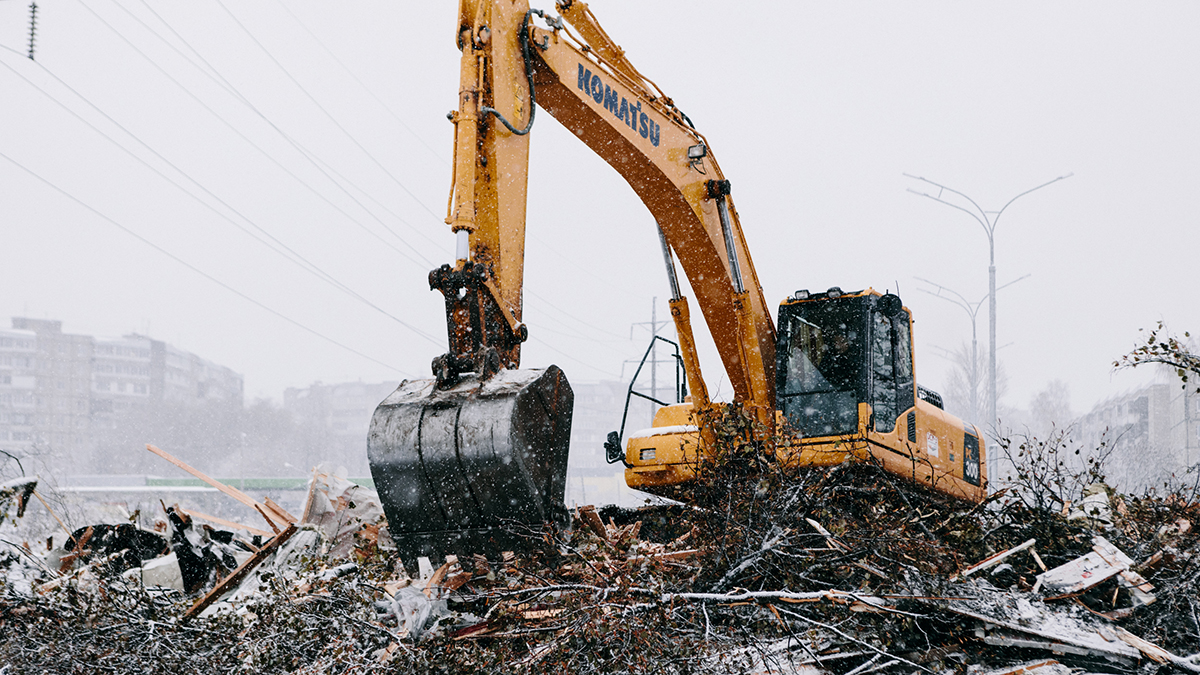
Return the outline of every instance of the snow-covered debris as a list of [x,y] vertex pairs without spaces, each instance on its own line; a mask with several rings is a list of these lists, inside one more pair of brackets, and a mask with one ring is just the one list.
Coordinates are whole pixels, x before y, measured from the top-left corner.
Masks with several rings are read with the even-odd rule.
[[[1092,520],[1070,520],[1060,510],[1036,511],[999,500],[987,507],[962,504],[869,466],[851,464],[698,484],[693,506],[663,505],[634,510],[580,508],[571,527],[522,532],[528,546],[501,556],[404,561],[387,545],[373,492],[324,471],[314,480],[304,518],[262,542],[186,520],[180,509],[170,537],[175,549],[121,575],[128,551],[92,550],[83,542],[73,567],[61,574],[18,550],[0,562],[8,572],[0,602],[0,655],[33,671],[62,669],[51,655],[61,654],[117,672],[486,672],[788,673],[846,675],[925,672],[1012,675],[1064,675],[1066,668],[1110,674],[1156,663],[1187,671],[1199,638],[1189,622],[1200,579],[1195,573],[1200,541],[1191,525],[1200,514],[1196,500],[1113,498],[1112,525],[1098,538]],[[1118,571],[1093,584],[1055,586],[1052,581],[1090,554]],[[178,550],[186,550],[211,573],[188,592]],[[1154,604],[1138,603],[1134,574],[1158,593]],[[229,546],[245,559],[227,561]],[[405,568],[422,570],[414,580]]]

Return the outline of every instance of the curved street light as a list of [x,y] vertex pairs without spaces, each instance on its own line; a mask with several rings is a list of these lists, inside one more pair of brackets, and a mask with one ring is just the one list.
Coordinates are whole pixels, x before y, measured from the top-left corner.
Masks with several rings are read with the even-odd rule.
[[[927,279],[919,277],[913,277],[936,288],[936,292],[921,288],[917,290],[947,301],[963,309],[968,315],[971,321],[972,329],[970,387],[970,406],[972,417],[970,421],[974,423],[979,414],[978,390],[979,378],[977,370],[977,315],[982,306],[983,302],[989,298],[991,294],[986,294],[977,301],[972,302],[956,291],[947,287]],[[997,292],[1031,276],[1031,274],[1026,274],[997,288]]]
[[[936,195],[908,188],[911,193],[928,198],[966,213],[980,224],[988,238],[989,252],[989,329],[989,426],[995,428],[997,404],[996,373],[996,274],[994,254],[994,236],[996,227],[1000,218],[1008,207],[1018,199],[1047,186],[1073,176],[1073,172],[1063,175],[1018,194],[1006,202],[1002,208],[997,211],[986,211],[979,206],[977,202],[962,192],[919,176],[905,173],[905,176],[939,188]],[[943,199],[942,195],[947,191],[968,201],[974,210]]]

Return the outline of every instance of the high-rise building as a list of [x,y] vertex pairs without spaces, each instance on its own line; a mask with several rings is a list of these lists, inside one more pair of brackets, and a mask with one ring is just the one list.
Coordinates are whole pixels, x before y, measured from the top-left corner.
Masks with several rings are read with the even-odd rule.
[[243,397],[243,380],[240,374],[160,341],[135,333],[118,338],[95,338],[91,388],[93,419],[110,426],[116,417],[135,408],[158,402],[194,403],[217,400],[241,405]]
[[63,333],[61,321],[24,318],[17,317],[12,320],[13,329],[32,331],[36,337],[36,361],[34,371],[35,419],[33,427],[33,441],[44,452],[60,451],[70,453],[85,449],[90,441],[90,393],[93,338],[89,336]]
[[[24,456],[33,444],[34,436],[34,423],[36,418],[35,371],[37,360],[37,335],[33,331],[0,329],[0,449],[14,456]],[[10,461],[5,457],[4,462]]]
[[93,450],[96,430],[112,427],[122,413],[159,402],[189,403],[220,400],[242,405],[243,383],[241,374],[165,343],[135,334],[119,338],[98,338],[88,335],[63,333],[61,321],[14,317],[11,330],[0,330],[0,449],[15,455],[52,454],[83,459]]

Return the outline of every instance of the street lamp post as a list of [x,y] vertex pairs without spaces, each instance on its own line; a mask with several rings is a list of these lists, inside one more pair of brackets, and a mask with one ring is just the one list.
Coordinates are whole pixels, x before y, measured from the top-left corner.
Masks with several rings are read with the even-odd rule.
[[[922,196],[967,213],[979,223],[987,235],[989,246],[989,369],[989,397],[988,424],[995,433],[997,406],[996,371],[996,278],[994,235],[998,221],[1008,207],[1019,198],[1059,181],[1071,177],[1074,173],[1069,173],[1025,191],[1013,197],[999,211],[985,211],[973,199],[961,192],[922,177],[905,173],[905,176],[928,184],[938,188],[937,196],[908,188],[909,192]],[[968,201],[974,210],[945,200],[941,195],[946,192],[954,194]]]
[[[945,300],[963,309],[968,315],[971,321],[972,333],[970,371],[969,375],[970,387],[970,408],[972,417],[969,421],[973,423],[979,418],[979,408],[978,395],[979,383],[977,345],[977,315],[984,301],[991,297],[990,293],[983,296],[980,300],[973,302],[969,301],[957,291],[920,277],[915,278],[936,288],[937,292],[924,289],[918,289],[923,292]],[[1027,274],[996,288],[997,292],[1032,275]]]

